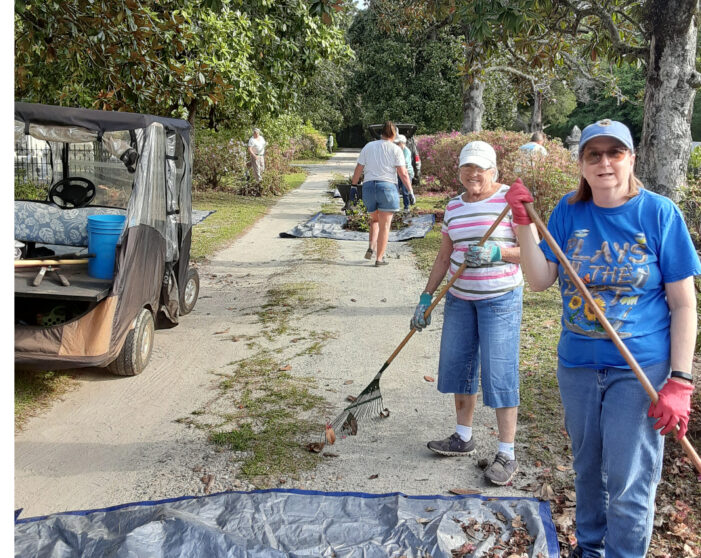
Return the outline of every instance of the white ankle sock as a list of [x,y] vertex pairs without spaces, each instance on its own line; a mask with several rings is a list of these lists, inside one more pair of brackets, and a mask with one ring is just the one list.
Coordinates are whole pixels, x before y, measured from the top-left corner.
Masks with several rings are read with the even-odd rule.
[[462,440],[466,442],[470,440],[472,436],[472,427],[457,424],[456,427],[456,432],[460,436]]
[[515,459],[514,443],[506,443],[500,441],[498,447],[498,452],[504,453],[504,454],[508,455],[511,460]]

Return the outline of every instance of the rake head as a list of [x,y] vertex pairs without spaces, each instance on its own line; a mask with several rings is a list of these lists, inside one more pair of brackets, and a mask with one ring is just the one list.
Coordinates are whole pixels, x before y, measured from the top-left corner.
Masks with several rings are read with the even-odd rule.
[[383,410],[382,395],[381,395],[379,382],[380,374],[378,374],[364,390],[360,394],[357,399],[347,406],[343,410],[330,424],[337,436],[356,435],[359,422],[369,418],[373,418],[380,417]]

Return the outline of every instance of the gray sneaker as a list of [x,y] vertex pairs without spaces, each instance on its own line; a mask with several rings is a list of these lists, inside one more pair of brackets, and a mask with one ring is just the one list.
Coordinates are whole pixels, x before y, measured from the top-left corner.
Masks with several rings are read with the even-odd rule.
[[427,445],[428,449],[438,454],[446,456],[458,456],[470,454],[475,450],[475,444],[472,438],[468,442],[463,441],[461,437],[456,432],[446,439],[438,441],[430,441]]
[[518,462],[514,459],[510,459],[507,454],[498,451],[493,462],[485,471],[484,475],[487,480],[496,485],[505,485],[509,483],[518,469]]

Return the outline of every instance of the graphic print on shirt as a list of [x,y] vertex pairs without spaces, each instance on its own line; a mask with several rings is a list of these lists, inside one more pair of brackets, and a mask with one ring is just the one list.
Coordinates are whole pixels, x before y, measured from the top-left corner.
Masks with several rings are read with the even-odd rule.
[[[631,333],[619,329],[626,323],[626,319],[637,303],[642,289],[650,276],[650,256],[644,232],[637,233],[632,241],[617,241],[603,240],[595,245],[588,241],[589,229],[577,229],[568,240],[566,253],[575,271],[586,285],[596,304],[601,310],[621,338],[631,337]],[[597,319],[594,310],[581,296],[574,283],[564,271],[560,276],[564,283],[562,290],[565,327],[571,331],[591,338],[606,338],[607,334]]]

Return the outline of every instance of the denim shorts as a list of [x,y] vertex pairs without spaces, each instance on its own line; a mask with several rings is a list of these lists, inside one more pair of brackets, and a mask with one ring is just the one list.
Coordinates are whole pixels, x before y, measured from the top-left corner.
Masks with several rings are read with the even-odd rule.
[[367,181],[363,183],[362,194],[363,201],[369,213],[376,211],[395,212],[399,210],[399,195],[396,183],[381,181]]
[[519,350],[523,287],[519,287],[503,295],[483,300],[469,301],[458,298],[449,292],[446,296],[440,351],[438,389],[441,393],[477,394],[481,372],[483,403],[491,408],[514,407],[519,406]]

